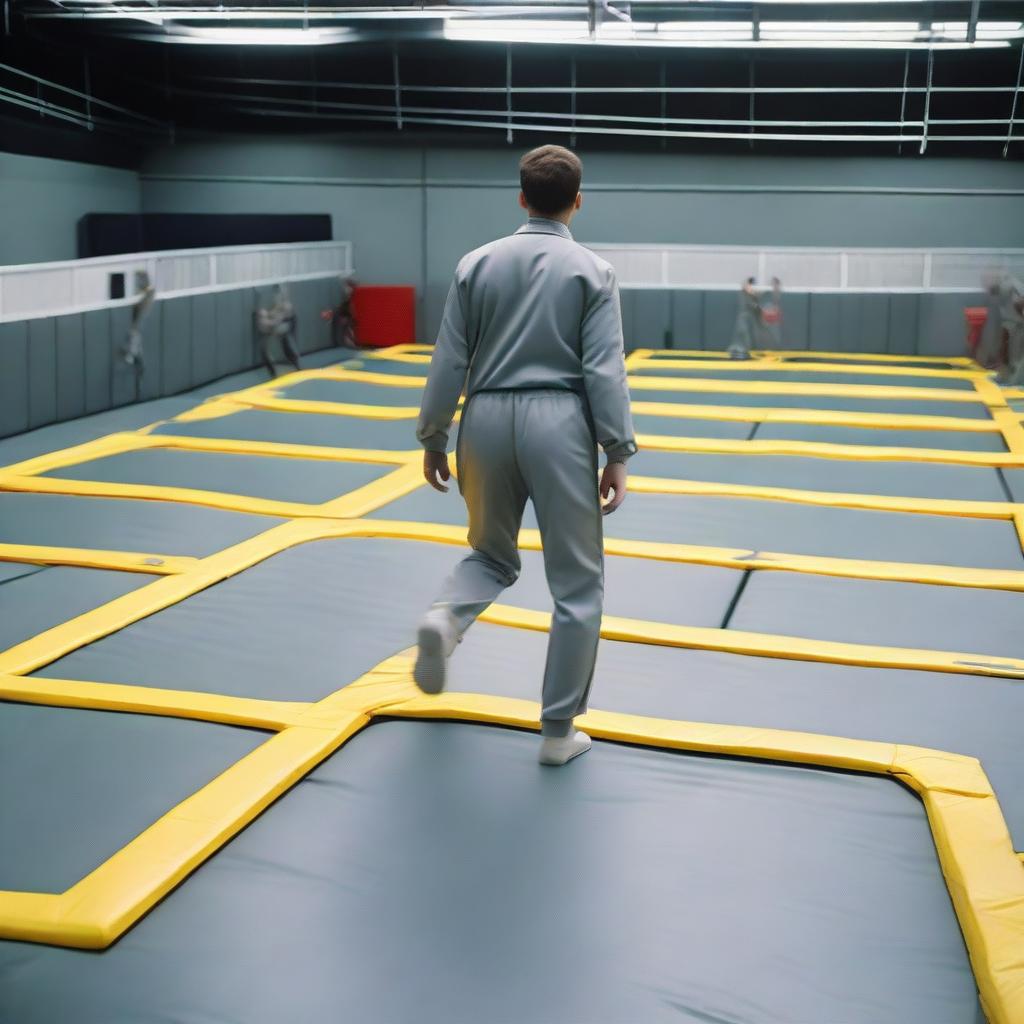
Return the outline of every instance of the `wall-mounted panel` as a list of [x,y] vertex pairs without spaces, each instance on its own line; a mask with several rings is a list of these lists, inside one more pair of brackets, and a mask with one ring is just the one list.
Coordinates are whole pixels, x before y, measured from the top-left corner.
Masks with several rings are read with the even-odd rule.
[[702,331],[704,298],[702,291],[678,290],[671,293],[670,347],[680,349],[703,348],[703,335]]
[[7,436],[27,430],[29,426],[29,378],[28,327],[26,323],[13,322],[0,324],[0,402],[0,436]]
[[160,303],[161,331],[163,340],[162,377],[162,392],[165,396],[179,393],[189,388],[193,382],[191,366],[192,360],[192,315],[191,297],[166,300]]
[[216,378],[217,374],[217,346],[219,342],[215,296],[211,294],[191,296],[192,317],[191,322],[191,385],[196,386]]
[[841,346],[841,307],[838,296],[833,293],[812,293],[809,297],[809,325],[808,329],[809,347],[814,350],[835,351]]
[[251,356],[252,310],[248,302],[250,292],[246,291],[219,292],[214,296],[217,339],[215,350],[217,362],[217,376],[224,376],[241,370],[251,365]]
[[889,335],[888,352],[895,354],[915,354],[918,350],[918,316],[919,294],[891,294],[889,302]]
[[29,427],[34,428],[54,422],[57,417],[57,393],[56,322],[51,318],[28,321],[29,347],[28,351],[29,373]]
[[85,413],[91,413],[108,410],[111,406],[110,314],[109,310],[96,310],[82,314],[83,330]]
[[634,300],[632,335],[626,342],[632,347],[657,348],[666,347],[670,335],[671,313],[671,293],[667,290],[652,290],[644,289],[633,292]]
[[804,350],[808,348],[809,336],[810,296],[806,293],[783,293],[781,303],[783,318],[781,334],[781,348],[789,350]]
[[732,338],[736,322],[739,298],[739,287],[734,292],[714,291],[704,292],[703,313],[703,343],[700,347],[712,350],[723,350],[728,348]]
[[158,337],[161,320],[161,310],[158,306],[151,311],[146,323],[143,345],[143,371],[140,377],[137,366],[125,362],[124,353],[132,322],[132,309],[125,307],[109,309],[108,363],[111,384],[112,406],[117,407],[139,400],[143,394],[151,398],[162,393],[158,390],[162,372],[159,346],[154,350],[152,343],[153,337]]
[[85,372],[84,325],[82,313],[55,318],[57,365],[57,420],[63,420],[75,418],[85,413]]

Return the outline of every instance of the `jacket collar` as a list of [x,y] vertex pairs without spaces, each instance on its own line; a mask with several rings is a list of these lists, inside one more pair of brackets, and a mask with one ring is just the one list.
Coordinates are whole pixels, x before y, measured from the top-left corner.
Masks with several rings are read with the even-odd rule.
[[535,233],[557,235],[571,240],[573,236],[568,227],[559,221],[531,216],[524,225],[517,229],[516,234],[527,233]]

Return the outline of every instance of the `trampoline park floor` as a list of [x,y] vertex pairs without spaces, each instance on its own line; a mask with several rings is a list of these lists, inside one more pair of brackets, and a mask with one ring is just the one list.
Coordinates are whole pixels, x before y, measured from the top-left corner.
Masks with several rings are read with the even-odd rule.
[[1019,726],[1024,704],[1024,430],[1019,402],[966,359],[765,352],[740,365],[712,353],[638,350],[627,358],[640,444],[627,503],[606,522],[606,606],[591,711],[579,722],[597,741],[588,756],[556,772],[535,765],[538,696],[550,611],[534,519],[523,522],[523,574],[458,647],[448,693],[423,697],[410,679],[415,622],[465,549],[465,510],[457,493],[437,495],[422,480],[413,429],[430,348],[404,345],[381,352],[337,353],[275,382],[251,373],[187,394],[0,441],[0,1022],[163,1020],[232,1024],[343,1019],[372,1022],[867,1024],[1020,1024],[1024,1018],[1024,799]]

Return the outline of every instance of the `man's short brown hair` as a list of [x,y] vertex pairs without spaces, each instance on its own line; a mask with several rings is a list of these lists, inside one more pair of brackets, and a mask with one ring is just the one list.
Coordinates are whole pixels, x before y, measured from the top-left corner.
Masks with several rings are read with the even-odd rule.
[[520,180],[521,188],[530,209],[540,214],[550,216],[560,214],[572,206],[579,191],[582,175],[582,162],[571,150],[555,145],[544,145],[528,152],[520,159]]

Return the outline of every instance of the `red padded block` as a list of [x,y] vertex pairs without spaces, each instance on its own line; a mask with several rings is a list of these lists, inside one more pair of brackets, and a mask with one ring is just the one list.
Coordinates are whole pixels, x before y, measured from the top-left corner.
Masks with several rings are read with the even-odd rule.
[[352,309],[356,324],[356,336],[358,344],[375,347],[384,347],[415,342],[415,287],[410,286],[360,285],[355,288],[352,298]]

